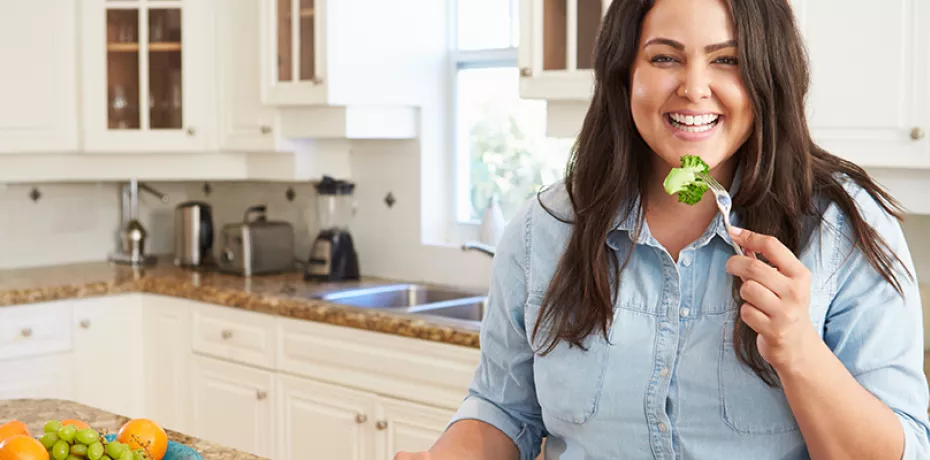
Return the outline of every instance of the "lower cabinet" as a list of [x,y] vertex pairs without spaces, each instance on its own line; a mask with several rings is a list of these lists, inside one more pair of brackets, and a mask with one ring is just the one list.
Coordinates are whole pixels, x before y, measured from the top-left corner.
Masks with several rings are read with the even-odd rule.
[[192,389],[190,434],[213,442],[268,458],[277,458],[274,454],[274,435],[272,401],[273,374],[268,371],[196,355],[192,359],[191,385]]
[[73,374],[73,354],[69,352],[39,357],[32,357],[2,361],[3,370],[0,374],[0,400],[9,399],[73,399],[74,392],[71,379]]
[[426,406],[310,379],[279,374],[277,389],[278,451],[277,460],[300,460],[309,458],[357,460],[391,460],[398,451],[420,451],[429,449],[444,430],[455,411]]
[[161,426],[183,433],[189,433],[189,411],[191,397],[190,374],[191,346],[191,312],[194,302],[154,295],[145,295],[143,307],[146,365],[146,405],[147,417],[158,422]]

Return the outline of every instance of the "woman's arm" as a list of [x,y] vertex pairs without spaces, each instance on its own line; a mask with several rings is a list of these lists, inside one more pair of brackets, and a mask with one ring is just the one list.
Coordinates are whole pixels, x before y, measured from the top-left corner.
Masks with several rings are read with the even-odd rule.
[[437,460],[448,459],[475,460],[514,460],[519,458],[519,451],[511,438],[490,424],[476,420],[462,420],[451,425],[429,451],[430,458]]

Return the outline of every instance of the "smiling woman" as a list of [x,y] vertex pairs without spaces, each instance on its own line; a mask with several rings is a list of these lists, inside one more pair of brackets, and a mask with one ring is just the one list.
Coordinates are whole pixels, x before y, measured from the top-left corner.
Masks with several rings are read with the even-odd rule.
[[[545,437],[545,458],[729,459],[930,458],[929,392],[923,371],[921,313],[912,260],[899,223],[900,208],[860,167],[827,152],[812,141],[803,107],[808,85],[807,58],[788,0],[612,0],[596,43],[594,94],[563,179],[526,204],[508,228],[496,252],[487,312],[481,331],[481,361],[467,397],[450,427],[428,453],[401,455],[397,458],[534,459]],[[734,229],[728,233],[712,199],[683,204],[663,190],[663,180],[685,155],[698,156],[709,168],[709,176],[730,191]],[[747,254],[734,253],[734,242]]]

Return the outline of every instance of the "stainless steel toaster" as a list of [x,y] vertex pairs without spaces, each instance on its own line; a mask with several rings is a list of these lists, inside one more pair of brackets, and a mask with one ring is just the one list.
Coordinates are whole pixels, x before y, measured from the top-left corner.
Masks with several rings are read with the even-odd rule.
[[220,237],[220,246],[221,250],[218,265],[220,271],[246,276],[284,272],[293,270],[295,265],[295,237],[291,223],[280,221],[268,221],[266,217],[266,207],[261,205],[247,208],[242,223],[228,224],[223,226]]

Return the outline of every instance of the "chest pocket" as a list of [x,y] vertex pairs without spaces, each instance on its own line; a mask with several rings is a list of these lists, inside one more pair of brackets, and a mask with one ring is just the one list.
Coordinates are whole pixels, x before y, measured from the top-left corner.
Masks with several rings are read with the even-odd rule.
[[731,428],[741,433],[754,434],[777,434],[795,431],[799,428],[782,389],[778,387],[770,387],[751,370],[740,362],[733,347],[732,331],[734,326],[734,320],[724,322],[722,346],[719,357],[718,368],[723,421]]
[[[543,355],[539,353],[545,349],[545,339],[552,330],[542,325],[532,346],[537,352],[534,358],[534,377],[538,400],[544,414],[565,422],[581,424],[591,419],[596,413],[601,392],[610,348],[602,333],[594,333],[583,342],[585,349],[561,341],[550,353]],[[532,340],[533,330],[539,319],[541,298],[531,297],[526,306],[525,323],[528,339]]]

